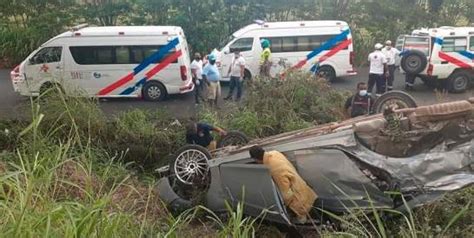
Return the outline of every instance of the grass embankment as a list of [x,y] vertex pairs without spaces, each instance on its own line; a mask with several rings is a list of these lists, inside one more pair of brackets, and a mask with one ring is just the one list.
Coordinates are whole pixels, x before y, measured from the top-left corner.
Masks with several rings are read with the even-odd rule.
[[[70,98],[60,94],[31,103],[31,122],[0,122],[0,234],[5,237],[200,237],[245,237],[260,236],[273,237],[282,235],[275,228],[263,225],[257,220],[243,217],[241,206],[230,210],[225,220],[201,206],[179,215],[169,213],[158,198],[154,186],[156,178],[147,173],[158,165],[167,163],[167,157],[184,143],[184,134],[183,122],[176,121],[165,113],[135,110],[118,115],[112,122],[108,122],[95,101],[79,98]],[[199,115],[200,119],[227,128],[243,131],[253,138],[265,136],[341,119],[344,95],[334,91],[325,82],[307,81],[298,75],[285,82],[268,82],[258,81],[248,85],[246,100],[239,105],[229,103],[221,110],[203,109]],[[470,204],[474,193],[472,188],[451,195],[439,202],[414,211],[407,216],[400,216],[378,222],[373,220],[375,212],[368,218],[355,213],[342,218],[345,222],[337,232],[330,229],[320,230],[326,236],[400,236],[408,237],[441,236],[465,237],[473,233],[473,209]],[[314,231],[306,235],[315,235]]]

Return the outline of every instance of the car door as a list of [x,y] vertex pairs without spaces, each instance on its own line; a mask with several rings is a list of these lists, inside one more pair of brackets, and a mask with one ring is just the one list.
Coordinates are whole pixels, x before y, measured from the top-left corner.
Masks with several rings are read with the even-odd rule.
[[42,85],[46,82],[57,82],[61,83],[63,74],[63,67],[62,56],[63,46],[52,46],[50,47],[45,47],[39,50],[26,62],[25,73],[29,89],[33,92],[39,92]]
[[245,214],[256,217],[260,217],[264,216],[266,220],[287,224],[291,224],[280,193],[275,183],[274,183],[268,170],[264,165],[254,164],[224,164],[220,166],[220,171],[223,185],[234,206],[243,200],[244,210]]

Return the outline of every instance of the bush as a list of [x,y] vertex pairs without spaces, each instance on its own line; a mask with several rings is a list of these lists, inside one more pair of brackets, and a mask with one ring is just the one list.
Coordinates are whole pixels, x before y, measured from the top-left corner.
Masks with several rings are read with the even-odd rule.
[[247,94],[240,106],[232,103],[227,103],[222,110],[216,111],[210,108],[206,108],[200,111],[199,115],[199,119],[231,130],[238,130],[245,133],[250,137],[256,138],[265,137],[289,131],[305,128],[314,125],[322,124],[343,119],[344,115],[343,106],[345,100],[348,94],[337,91],[333,89],[324,81],[318,80],[314,80],[311,75],[300,72],[293,72],[288,75],[286,80],[271,79],[271,80],[256,79],[247,85]]

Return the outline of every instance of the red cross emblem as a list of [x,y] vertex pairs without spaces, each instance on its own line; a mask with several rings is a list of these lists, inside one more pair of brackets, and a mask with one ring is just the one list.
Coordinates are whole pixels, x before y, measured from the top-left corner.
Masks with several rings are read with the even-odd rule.
[[40,69],[40,73],[42,71],[46,73],[48,72],[49,68],[46,64],[43,64]]

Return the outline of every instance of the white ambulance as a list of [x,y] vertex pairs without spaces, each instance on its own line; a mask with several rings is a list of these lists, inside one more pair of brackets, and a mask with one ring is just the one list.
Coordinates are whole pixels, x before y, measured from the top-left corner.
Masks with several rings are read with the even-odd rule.
[[81,25],[74,28],[49,40],[32,53],[18,66],[11,73],[14,90],[24,96],[36,96],[51,87],[58,86],[68,94],[83,95],[94,97],[141,97],[150,101],[161,101],[169,94],[180,94],[192,91],[194,87],[190,72],[190,62],[187,42],[182,28],[174,26],[127,26],[105,27],[87,27],[87,25]]
[[437,82],[437,80],[448,80],[445,82],[448,87],[449,91],[456,93],[464,92],[474,81],[474,27],[439,27],[441,28],[423,29],[414,30],[411,35],[403,36],[399,38],[399,44],[402,51],[401,55],[402,57],[400,64],[404,72],[420,76],[425,83],[430,84]]
[[260,55],[263,50],[260,43],[261,39],[266,39],[270,41],[272,68],[271,66],[270,74],[275,77],[289,68],[299,68],[308,71],[314,66],[316,61],[319,61],[319,72],[325,75],[328,80],[343,76],[356,75],[353,65],[354,55],[352,37],[350,29],[347,23],[342,21],[305,21],[283,22],[270,22],[256,21],[256,23],[246,26],[232,34],[231,38],[227,44],[219,51],[217,51],[217,60],[223,77],[223,81],[229,81],[228,69],[233,60],[235,50],[240,52],[246,62],[246,78],[250,78],[259,74]]

